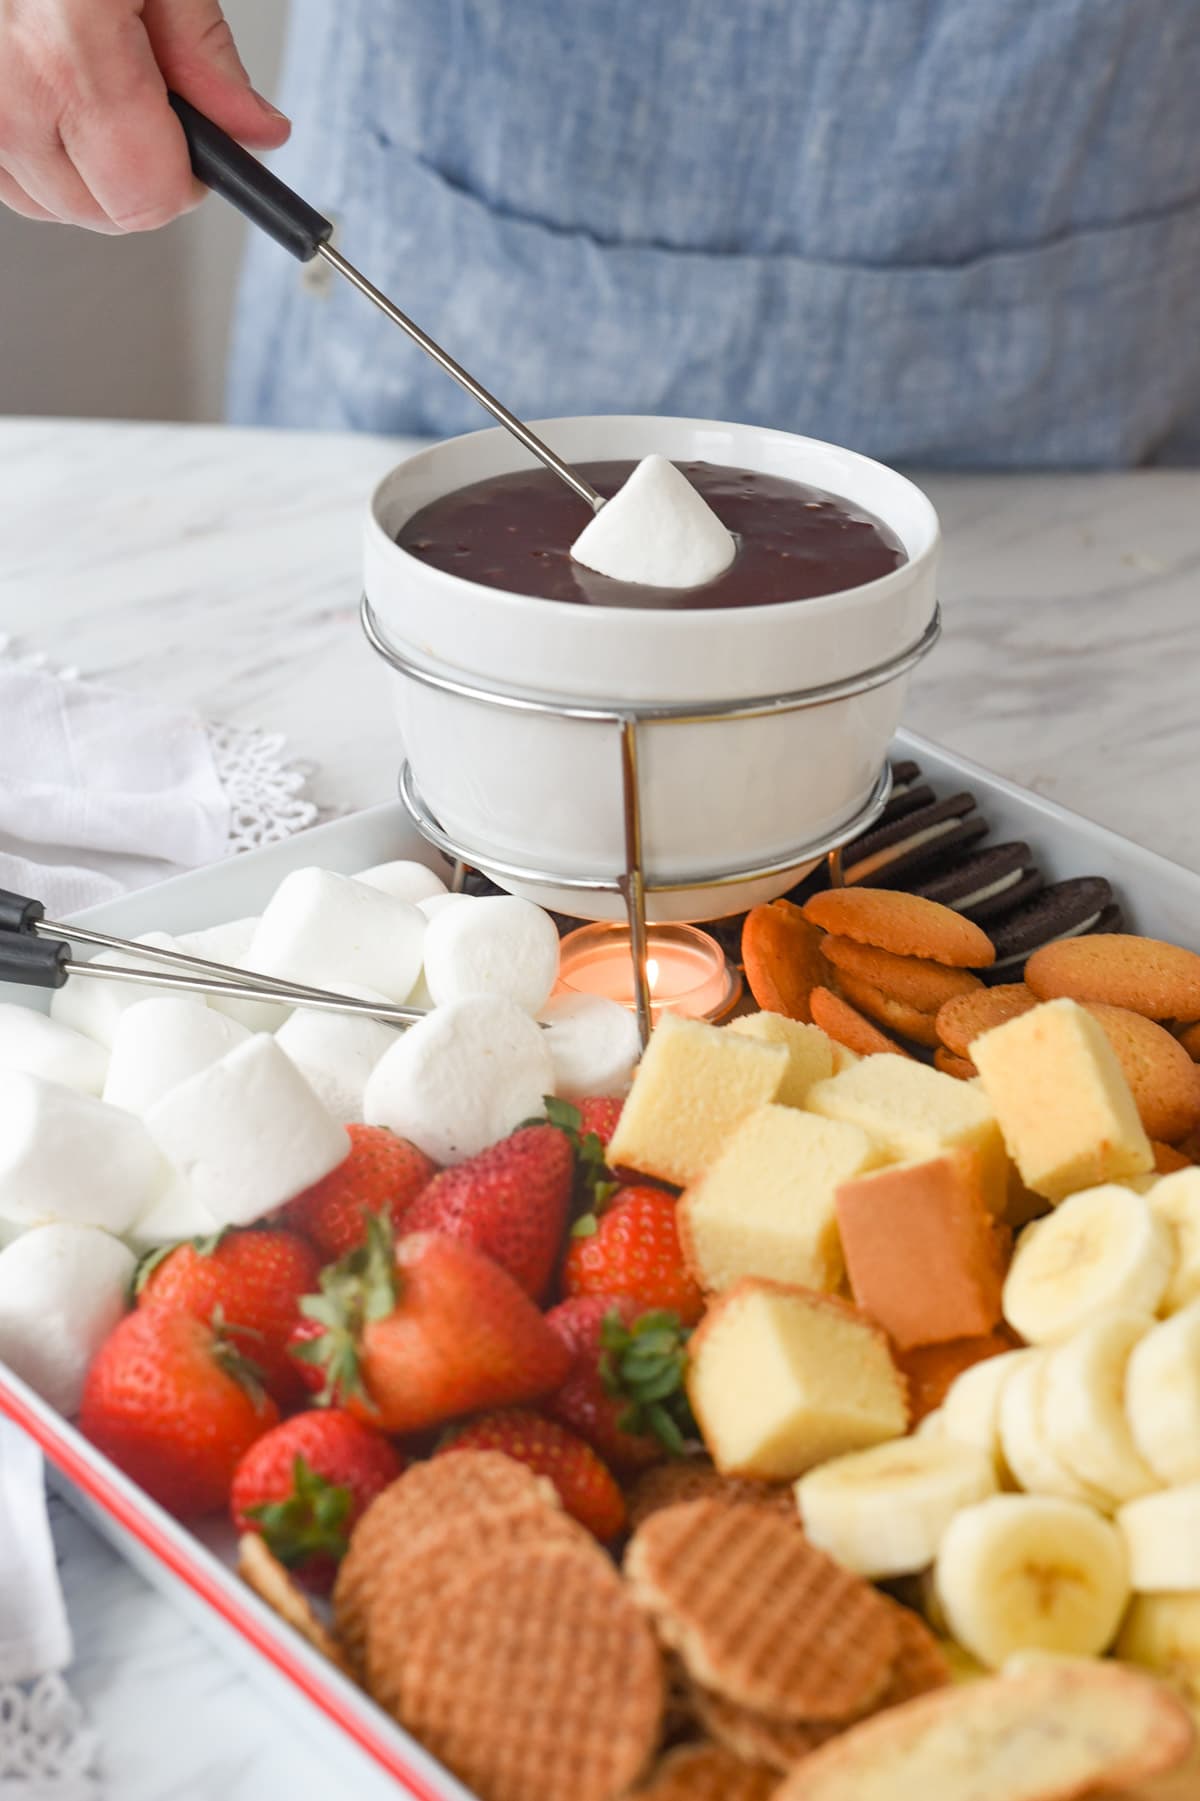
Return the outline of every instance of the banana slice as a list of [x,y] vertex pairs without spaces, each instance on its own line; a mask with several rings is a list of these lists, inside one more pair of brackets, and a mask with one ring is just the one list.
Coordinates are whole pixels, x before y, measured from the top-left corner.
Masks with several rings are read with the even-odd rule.
[[1090,1323],[1048,1354],[1041,1383],[1041,1425],[1055,1457],[1084,1487],[1101,1495],[1109,1509],[1161,1487],[1160,1480],[1139,1453],[1125,1411],[1125,1380],[1130,1354],[1155,1324],[1149,1316],[1117,1311]]
[[961,1511],[943,1534],[933,1575],[939,1600],[954,1637],[983,1662],[996,1669],[1017,1652],[1034,1648],[1086,1657],[1102,1653],[1115,1637],[1129,1594],[1127,1559],[1121,1534],[1114,1525],[1080,1503],[1045,1496],[995,1495]]
[[1200,1302],[1194,1302],[1153,1329],[1132,1349],[1126,1373],[1125,1405],[1133,1438],[1142,1457],[1164,1483],[1185,1483],[1200,1479]]
[[1132,1588],[1139,1593],[1176,1593],[1200,1591],[1200,1482],[1160,1491],[1128,1503],[1117,1512],[1116,1522],[1126,1542]]
[[1004,1384],[999,1401],[999,1431],[1003,1458],[1017,1485],[1028,1493],[1053,1496],[1083,1503],[1103,1511],[1104,1495],[1078,1478],[1059,1457],[1044,1425],[1043,1388],[1050,1352],[1042,1349],[1025,1353]]
[[1173,1272],[1172,1235],[1145,1198],[1126,1187],[1108,1184],[1079,1192],[1065,1200],[1052,1215],[1028,1228],[1019,1239],[1003,1292],[1004,1315],[1026,1341],[1036,1344],[1060,1342],[1099,1314],[1116,1309],[1153,1314],[1158,1308]]
[[1015,1488],[1017,1484],[1004,1459],[999,1430],[999,1407],[1001,1394],[1008,1379],[1021,1362],[1034,1354],[1030,1351],[1016,1350],[991,1357],[967,1368],[953,1381],[940,1410],[944,1436],[986,1451],[994,1461],[1000,1486]]
[[1200,1593],[1136,1594],[1127,1611],[1114,1649],[1116,1657],[1149,1669],[1171,1681],[1192,1707],[1200,1707]]
[[960,1509],[994,1492],[997,1483],[991,1458],[976,1448],[935,1438],[917,1439],[911,1437],[833,1459],[801,1477],[794,1486],[807,1539],[849,1569],[872,1580],[917,1572],[932,1564],[943,1532]]
[[924,1416],[913,1430],[912,1437],[919,1439],[938,1438],[944,1436],[944,1423],[942,1409],[937,1408]]
[[1200,1169],[1194,1167],[1174,1172],[1157,1180],[1147,1196],[1152,1211],[1166,1226],[1172,1237],[1175,1261],[1173,1273],[1160,1304],[1160,1311],[1165,1314],[1175,1313],[1200,1297]]

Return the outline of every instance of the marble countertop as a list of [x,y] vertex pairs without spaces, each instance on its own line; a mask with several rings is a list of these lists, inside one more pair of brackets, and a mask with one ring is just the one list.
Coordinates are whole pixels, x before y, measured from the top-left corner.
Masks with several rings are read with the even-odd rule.
[[[295,756],[311,764],[310,792],[326,817],[391,798],[397,762],[384,683],[357,631],[359,520],[369,487],[404,451],[395,441],[197,428],[0,420],[0,633],[95,676],[192,705],[204,715],[285,734]],[[1188,471],[1108,475],[919,477],[943,516],[945,640],[915,678],[906,724],[1200,872],[1200,827],[1192,760],[1200,749],[1200,477]],[[344,1790],[327,1755],[303,1742],[273,1706],[59,1501],[54,1522],[78,1656],[70,1679],[101,1734],[109,1801],[255,1801],[277,1793],[304,1801]]]

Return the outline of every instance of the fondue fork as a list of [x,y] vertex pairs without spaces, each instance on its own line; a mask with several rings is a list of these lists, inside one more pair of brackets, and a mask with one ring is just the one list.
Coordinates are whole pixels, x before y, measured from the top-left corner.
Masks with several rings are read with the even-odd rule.
[[571,467],[332,246],[333,225],[220,128],[181,97],[172,93],[169,99],[185,133],[194,173],[203,183],[224,198],[299,261],[307,263],[319,256],[403,331],[525,447],[595,512],[605,501],[578,472]]

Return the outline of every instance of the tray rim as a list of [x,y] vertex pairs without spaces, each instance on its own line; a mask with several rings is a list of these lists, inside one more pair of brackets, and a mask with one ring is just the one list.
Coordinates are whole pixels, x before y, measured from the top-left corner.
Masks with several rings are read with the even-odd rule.
[[[312,1702],[333,1726],[416,1801],[474,1801],[471,1793],[408,1733],[280,1619],[197,1534],[173,1519],[24,1383],[0,1364],[0,1411],[29,1433],[56,1470],[85,1497],[97,1523],[124,1554],[123,1538],[131,1538],[165,1574],[159,1587],[175,1605],[174,1586],[180,1583],[211,1615],[209,1637],[232,1633],[302,1700]],[[901,729],[895,734],[891,751],[933,760],[971,786],[1003,798],[1052,834],[1058,826],[1094,841],[1098,853],[1134,863],[1147,880],[1192,890],[1200,917],[1200,874],[917,734]],[[321,843],[340,843],[349,827],[402,846],[396,853],[435,862],[427,846],[417,846],[411,824],[398,802],[386,802],[313,827],[295,837],[239,858],[239,865],[283,870],[319,856]],[[172,898],[201,884],[219,886],[223,865],[179,875],[140,893]],[[86,909],[73,917],[93,923],[111,923],[138,895]],[[13,997],[37,1006],[37,991],[16,991]]]

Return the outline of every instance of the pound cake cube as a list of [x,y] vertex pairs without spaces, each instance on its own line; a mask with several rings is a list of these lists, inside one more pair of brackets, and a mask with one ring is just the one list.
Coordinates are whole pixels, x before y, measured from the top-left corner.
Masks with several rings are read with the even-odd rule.
[[844,1183],[837,1189],[836,1210],[840,1239],[855,1302],[883,1326],[900,1350],[989,1334],[1002,1318],[1001,1295],[1005,1258],[1000,1232],[984,1198],[979,1155],[974,1150],[952,1153],[917,1164],[896,1165]]
[[747,1278],[714,1302],[691,1340],[688,1395],[704,1441],[718,1469],[725,1474],[780,1481],[791,1480],[829,1458],[903,1436],[908,1426],[906,1387],[881,1329],[838,1298],[757,1278]]
[[964,1082],[903,1056],[880,1054],[865,1059],[811,1089],[805,1107],[821,1115],[858,1126],[869,1134],[888,1160],[922,1162],[949,1152],[972,1150],[978,1154],[984,1196],[990,1211],[998,1215],[1004,1211],[1008,1185],[1005,1146],[991,1101],[976,1084]]
[[1056,998],[974,1039],[971,1049],[985,1091],[997,1115],[1004,1139],[1026,1186],[1055,1203],[1080,1189],[1133,1179],[1154,1169],[1154,1154],[1120,1064],[1100,1024],[1078,1002]]
[[732,1021],[726,1029],[759,1042],[783,1045],[788,1053],[788,1064],[784,1079],[775,1097],[779,1105],[795,1108],[803,1106],[809,1090],[818,1081],[826,1079],[835,1074],[834,1043],[819,1027],[790,1019],[780,1014],[765,1011],[747,1015]]
[[677,1216],[682,1247],[692,1273],[705,1290],[724,1290],[745,1276],[760,1276],[831,1292],[838,1288],[845,1273],[834,1201],[838,1185],[868,1168],[879,1158],[866,1134],[854,1126],[821,1119],[785,1105],[767,1104],[747,1117],[729,1137],[715,1162],[681,1199]]
[[783,1045],[758,1041],[700,1022],[665,1012],[655,1027],[607,1150],[608,1161],[683,1187],[698,1179],[716,1158],[729,1134],[756,1108],[774,1099],[788,1069],[789,1053]]

